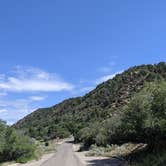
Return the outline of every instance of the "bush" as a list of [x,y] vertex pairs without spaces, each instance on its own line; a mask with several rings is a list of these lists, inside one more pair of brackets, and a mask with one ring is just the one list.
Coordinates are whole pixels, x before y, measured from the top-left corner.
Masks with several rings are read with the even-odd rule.
[[122,120],[120,127],[119,125],[119,130],[116,131],[121,134],[119,141],[126,142],[130,141],[135,142],[142,142],[147,143],[153,145],[160,141],[164,141],[166,137],[166,86],[165,82],[161,82],[163,83],[150,84],[150,87],[149,85],[142,91],[133,98],[130,103],[126,108],[125,106],[125,111]]
[[108,137],[107,132],[103,125],[104,124],[99,123],[95,122],[97,123],[91,124],[90,123],[89,127],[86,127],[81,130],[80,131],[78,135],[79,135],[79,141],[83,142],[84,146],[88,148],[89,147],[93,144],[96,144],[98,146],[106,146],[108,141]]
[[34,143],[29,137],[25,136],[14,129],[5,125],[4,123],[0,123],[0,129],[1,127],[0,134],[0,140],[1,138],[0,147],[0,162],[7,161],[16,160],[16,161],[24,163],[31,159],[35,158],[35,148],[36,148]]

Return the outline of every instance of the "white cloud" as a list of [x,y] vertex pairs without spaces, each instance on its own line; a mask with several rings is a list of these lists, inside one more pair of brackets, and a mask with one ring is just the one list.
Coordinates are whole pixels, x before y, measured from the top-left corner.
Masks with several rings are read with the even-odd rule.
[[113,78],[118,74],[122,73],[124,71],[117,71],[119,72],[115,72],[115,73],[103,76],[96,80],[96,84],[98,84],[106,81]]
[[46,72],[42,70],[34,68],[23,68],[18,66],[18,67],[14,68],[16,69],[12,72],[12,76],[5,76],[1,77],[0,82],[0,89],[11,92],[42,92],[61,91],[66,90],[68,91],[73,89],[74,88],[73,85],[67,82],[66,82],[60,78],[55,74]]
[[[6,120],[8,124],[11,124],[22,118],[33,111],[34,110],[39,107],[39,106],[38,102],[47,98],[46,92],[70,91],[74,90],[74,86],[71,84],[65,81],[56,74],[54,73],[49,73],[40,69],[31,67],[24,67],[16,66],[11,72],[7,72],[7,74],[0,74],[0,119]],[[8,97],[5,96],[8,95]],[[22,92],[20,93],[17,92]]]
[[3,113],[9,111],[6,109],[0,109],[0,113]]
[[32,96],[31,95],[30,100],[35,101],[40,101],[45,99],[47,97],[43,96]]
[[7,100],[0,100],[0,119],[6,120],[8,124],[12,124],[16,122],[18,120],[22,118],[26,115],[30,113],[35,110],[36,110],[36,106],[34,106],[33,101],[28,98],[29,99],[23,99]]

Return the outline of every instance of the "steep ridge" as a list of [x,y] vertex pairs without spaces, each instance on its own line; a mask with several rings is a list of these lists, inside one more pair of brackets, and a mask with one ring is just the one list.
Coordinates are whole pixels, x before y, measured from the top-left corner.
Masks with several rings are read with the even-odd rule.
[[72,98],[64,101],[52,107],[48,108],[43,108],[39,109],[17,122],[14,126],[15,128],[23,130],[27,134],[38,139],[51,139],[57,137],[65,137],[72,133],[72,134],[77,133],[80,129],[84,128],[90,124],[96,122],[101,122],[104,120],[114,116],[121,110],[121,108],[127,104],[133,96],[133,95],[137,93],[144,87],[147,82],[153,82],[157,80],[166,80],[166,62],[160,62],[160,64],[135,66],[125,71],[121,74],[116,75],[114,78],[107,81],[97,86],[94,90],[82,97]]

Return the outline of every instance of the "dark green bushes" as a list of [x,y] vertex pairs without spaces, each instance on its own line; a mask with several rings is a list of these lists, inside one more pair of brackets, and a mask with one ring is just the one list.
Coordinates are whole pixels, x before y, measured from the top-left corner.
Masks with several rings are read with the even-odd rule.
[[79,132],[77,136],[78,140],[83,143],[85,147],[90,147],[90,145],[95,144],[100,146],[100,145],[104,146],[106,145],[108,141],[107,139],[108,137],[107,138],[107,133],[103,126],[99,123],[95,122],[97,123],[91,124],[90,123],[89,127],[84,128],[81,130]]
[[31,159],[35,158],[35,147],[34,143],[29,137],[25,136],[22,134],[18,132],[14,129],[10,127],[6,126],[4,122],[0,122],[0,158],[0,162],[15,160],[18,162],[26,162]]
[[166,84],[165,82],[161,82],[161,83],[157,82],[152,84],[152,83],[145,88],[138,94],[134,97],[130,103],[126,108],[124,113],[124,117],[122,119],[122,123],[120,127],[120,132],[126,141],[139,142],[144,142],[150,144],[148,145],[153,145],[159,143],[157,142],[162,141],[166,139]]
[[149,145],[152,149],[159,147],[159,142],[163,142],[166,138],[166,82],[162,81],[161,82],[151,83],[146,85],[146,86],[142,91],[135,95],[127,105],[123,107],[121,111],[115,115],[102,122],[98,122],[91,124],[87,127],[82,129],[78,134],[80,141],[84,143],[85,146],[89,146],[93,144],[97,144],[99,146],[104,146],[107,144],[120,144],[128,142],[141,143],[145,143]]

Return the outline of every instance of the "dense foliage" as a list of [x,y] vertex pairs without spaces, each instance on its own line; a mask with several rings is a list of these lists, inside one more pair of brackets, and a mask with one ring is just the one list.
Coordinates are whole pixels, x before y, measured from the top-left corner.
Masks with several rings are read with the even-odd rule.
[[25,162],[29,160],[34,158],[35,154],[35,146],[31,139],[29,137],[25,136],[22,134],[18,132],[14,129],[10,127],[9,127],[2,121],[0,121],[0,162],[8,161],[13,160],[15,160],[19,162]]
[[150,144],[157,143],[160,141],[164,141],[166,138],[166,82],[155,82],[157,83],[152,83],[148,85],[139,93],[133,98],[128,106],[127,105],[124,112],[124,116],[122,119],[122,123],[121,127],[120,132],[124,140],[139,142],[144,142]]
[[116,118],[114,115],[113,117],[103,121],[100,123],[96,123],[92,124],[85,128],[79,131],[77,135],[80,141],[84,142],[85,146],[89,146],[92,144],[102,145],[120,143],[133,142],[138,143],[143,142],[141,143],[146,143],[150,146],[155,146],[155,144],[159,144],[160,141],[164,141],[166,138],[166,84],[165,80],[160,82],[156,82],[147,84],[143,89],[132,98],[129,104],[125,105],[119,113],[117,113]]
[[[152,138],[161,139],[165,138],[164,131],[165,133],[165,111],[164,113],[165,106],[164,102],[165,86],[160,84],[159,89],[156,84],[151,85],[152,82],[161,82],[166,80],[166,64],[163,62],[155,65],[144,65],[132,68],[101,84],[94,90],[82,97],[75,98],[66,100],[61,103],[49,108],[39,109],[18,122],[15,126],[16,128],[20,129],[29,135],[38,139],[51,139],[57,137],[66,137],[72,133],[77,141],[82,141],[87,147],[95,143],[98,145],[104,145],[112,143],[122,143],[126,141],[131,141],[138,142],[136,141],[152,142]],[[154,137],[154,133],[158,132],[158,135]]]
[[158,153],[151,153],[147,155],[148,154],[144,154],[138,157],[137,161],[136,161],[129,165],[130,166],[165,166],[166,164],[166,153],[165,151],[161,151]]

